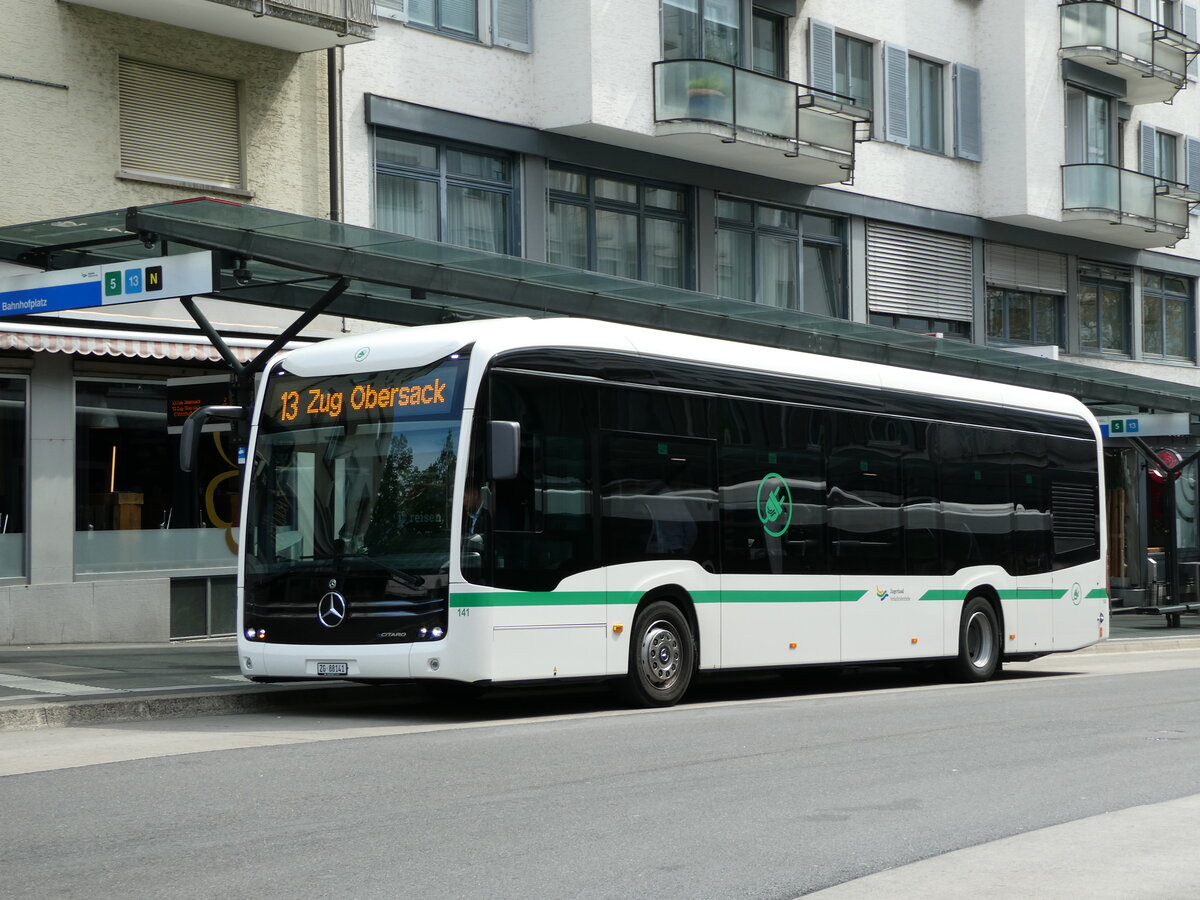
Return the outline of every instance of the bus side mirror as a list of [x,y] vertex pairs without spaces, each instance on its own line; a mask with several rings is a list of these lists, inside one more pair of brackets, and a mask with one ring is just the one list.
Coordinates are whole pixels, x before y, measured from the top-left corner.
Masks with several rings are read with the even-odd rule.
[[509,480],[515,478],[519,472],[520,452],[520,423],[511,421],[490,421],[489,426],[489,478],[493,480]]
[[241,418],[244,412],[241,406],[205,406],[198,409],[187,418],[182,426],[179,463],[182,471],[192,473],[198,451],[198,444],[204,425],[211,419],[219,421],[235,421]]

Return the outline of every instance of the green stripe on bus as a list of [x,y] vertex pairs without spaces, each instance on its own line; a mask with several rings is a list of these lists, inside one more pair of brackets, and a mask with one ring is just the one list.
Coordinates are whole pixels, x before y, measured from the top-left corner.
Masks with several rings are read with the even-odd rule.
[[999,592],[1000,599],[1005,600],[1054,600],[1064,598],[1067,594],[1067,590],[1043,588],[1023,588]]
[[[637,604],[642,594],[632,591],[616,591],[607,593],[600,591],[577,591],[573,592],[472,592],[451,594],[450,603],[451,608],[489,607],[602,605],[609,604]],[[691,593],[695,603],[784,603],[856,602],[864,595],[861,591],[813,590],[809,591],[700,591]]]
[[942,602],[959,602],[965,599],[966,595],[966,590],[929,590],[919,598],[919,601]]
[[1098,588],[1091,591],[1086,595],[1086,599],[1108,599],[1108,593],[1106,589],[1102,588]]
[[546,606],[605,605],[608,601],[609,595],[601,591],[577,591],[573,592],[485,592],[453,593],[450,598],[451,608],[476,607]]
[[856,602],[865,594],[860,590],[848,591],[832,590],[784,591],[758,591],[740,590],[723,592],[721,598],[723,602],[734,603],[777,603],[784,602],[807,603],[833,603]]

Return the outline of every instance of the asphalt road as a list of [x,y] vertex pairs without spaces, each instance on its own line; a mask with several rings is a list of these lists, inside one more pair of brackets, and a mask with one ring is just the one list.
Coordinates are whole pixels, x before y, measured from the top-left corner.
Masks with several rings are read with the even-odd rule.
[[[1195,651],[1056,657],[1010,668],[1002,681],[972,686],[946,686],[888,670],[803,685],[792,697],[775,680],[742,679],[702,685],[694,703],[662,711],[615,710],[604,692],[505,693],[464,710],[449,711],[423,701],[394,701],[372,713],[247,715],[46,730],[0,735],[0,880],[19,897],[792,898],[919,861],[1081,819],[1095,825],[1087,832],[1045,832],[1064,861],[1077,856],[1072,839],[1094,852],[1107,834],[1106,856],[1117,857],[1125,840],[1160,831],[1152,838],[1191,856],[1192,833],[1174,833],[1171,819],[1128,819],[1142,834],[1120,832],[1122,819],[1088,818],[1200,794],[1200,657]],[[977,897],[1019,896],[1004,892],[1004,872],[1021,868],[991,859],[991,879],[966,886],[961,872],[931,869],[907,886],[837,896],[933,896],[932,890],[904,894],[924,877]],[[1131,884],[1152,885],[1153,873],[1128,860]],[[1080,896],[1103,895],[1075,885]]]

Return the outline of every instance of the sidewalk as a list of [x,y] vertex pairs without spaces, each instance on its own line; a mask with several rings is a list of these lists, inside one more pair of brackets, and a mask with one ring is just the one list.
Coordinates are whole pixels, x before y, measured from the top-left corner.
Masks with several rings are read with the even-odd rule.
[[[335,702],[341,705],[379,701],[378,689],[345,683],[313,682],[268,685],[251,683],[239,674],[233,637],[162,644],[57,645],[0,647],[0,730],[93,724],[110,721],[193,716],[276,709],[299,703]],[[1119,615],[1112,618],[1110,640],[1082,652],[1120,652],[1200,646],[1200,616],[1184,615],[1180,628],[1167,628],[1163,616]]]

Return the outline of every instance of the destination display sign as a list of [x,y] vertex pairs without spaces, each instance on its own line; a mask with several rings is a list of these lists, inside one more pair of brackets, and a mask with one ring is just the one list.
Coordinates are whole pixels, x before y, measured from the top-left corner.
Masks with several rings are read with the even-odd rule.
[[263,426],[272,431],[364,422],[382,422],[457,414],[461,407],[461,390],[467,359],[450,360],[428,369],[308,378],[284,375],[273,375],[268,387],[263,413]]
[[158,299],[207,294],[214,292],[216,266],[215,255],[211,250],[95,266],[10,276],[0,279],[0,317],[77,309]]

